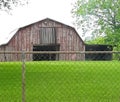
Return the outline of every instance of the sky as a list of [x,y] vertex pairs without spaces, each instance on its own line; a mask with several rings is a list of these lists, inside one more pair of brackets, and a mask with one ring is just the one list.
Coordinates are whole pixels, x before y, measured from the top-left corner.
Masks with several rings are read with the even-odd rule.
[[0,17],[0,44],[6,43],[6,42],[9,38],[10,32],[13,31],[13,30],[21,27],[32,23],[43,19],[46,18],[50,18],[58,21],[63,23],[74,27],[73,22],[74,20],[72,16],[71,11],[73,7],[73,4],[77,1],[75,0],[29,0],[29,4],[25,6],[21,7],[14,8],[11,12],[11,15],[9,15],[5,12],[1,12]]

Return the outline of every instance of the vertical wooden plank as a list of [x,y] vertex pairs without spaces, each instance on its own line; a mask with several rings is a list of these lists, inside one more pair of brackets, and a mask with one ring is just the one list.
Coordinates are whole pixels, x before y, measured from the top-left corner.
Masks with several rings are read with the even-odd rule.
[[[62,37],[61,41],[63,42],[61,42],[62,50],[63,51],[65,51],[64,40],[64,26],[62,26],[62,35],[61,33]],[[65,60],[65,54],[62,54],[62,60]]]
[[[29,38],[28,40],[29,34],[29,30],[30,30],[28,26],[26,33],[26,51],[30,50],[29,49]],[[26,61],[28,61],[28,59],[29,55],[27,53],[26,55]]]
[[[66,50],[69,51],[69,28],[67,28],[66,37]],[[67,60],[69,60],[69,54],[67,54]]]
[[35,35],[34,28],[34,24],[31,28],[31,40],[34,45],[35,43]]
[[[30,35],[29,38],[30,36],[29,41],[30,46],[29,51],[33,51],[33,46],[32,33],[32,25],[30,28]],[[32,54],[30,54],[30,59],[32,62]]]

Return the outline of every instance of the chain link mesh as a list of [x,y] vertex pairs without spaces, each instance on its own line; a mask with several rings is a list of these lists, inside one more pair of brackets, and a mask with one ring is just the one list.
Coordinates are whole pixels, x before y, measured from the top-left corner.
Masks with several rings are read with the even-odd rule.
[[22,75],[21,68],[21,62],[0,62],[0,102],[19,102],[22,100],[20,99],[22,94],[21,91],[21,73]]
[[[47,53],[39,52],[26,52],[18,53],[13,52],[15,53],[6,53],[6,57],[8,55],[10,56],[18,54],[18,56],[21,56],[21,59],[17,61],[8,61],[8,59],[5,60],[0,62],[0,102],[120,102],[120,64],[119,59],[120,53],[118,52],[98,52],[100,53],[92,52],[80,52],[82,53],[75,52],[76,56],[81,56],[83,53],[85,58],[84,60],[77,60],[72,58],[68,60],[69,56],[74,52],[67,52],[61,53],[52,52],[53,53],[45,52]],[[66,59],[59,60],[58,57],[59,59],[60,53],[63,57],[67,55]],[[32,61],[28,60],[27,56],[32,56]],[[24,75],[26,76],[23,76],[23,72],[25,72]],[[56,60],[56,55],[57,53],[57,58]],[[22,68],[25,67],[24,69]]]

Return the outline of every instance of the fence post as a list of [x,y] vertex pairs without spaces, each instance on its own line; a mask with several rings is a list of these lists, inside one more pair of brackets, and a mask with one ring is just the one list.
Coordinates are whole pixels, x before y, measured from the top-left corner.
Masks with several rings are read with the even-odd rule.
[[25,66],[25,50],[22,50],[22,102],[26,102],[25,87],[26,85],[25,81],[26,83],[25,79],[25,75],[26,71]]

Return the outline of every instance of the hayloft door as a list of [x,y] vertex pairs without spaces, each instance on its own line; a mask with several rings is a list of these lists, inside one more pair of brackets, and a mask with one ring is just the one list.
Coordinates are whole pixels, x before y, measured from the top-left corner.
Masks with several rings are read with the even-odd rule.
[[43,28],[40,28],[40,44],[56,44],[56,29],[53,27],[47,27]]

